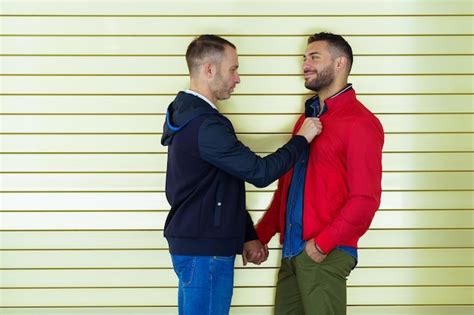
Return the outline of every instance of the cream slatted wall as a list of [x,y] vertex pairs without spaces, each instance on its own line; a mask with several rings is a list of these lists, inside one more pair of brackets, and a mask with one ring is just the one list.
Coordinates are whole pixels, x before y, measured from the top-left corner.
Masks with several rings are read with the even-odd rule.
[[[1,100],[0,255],[0,313],[5,315],[112,314],[125,315],[176,314],[176,283],[161,230],[168,207],[163,193],[166,153],[159,141],[164,109],[178,89],[186,87],[185,47],[199,33],[221,33],[239,47],[242,81],[231,100],[220,107],[232,119],[242,140],[260,153],[269,153],[285,141],[307,94],[300,73],[301,57],[307,35],[324,29],[343,34],[354,47],[355,63],[351,79],[363,102],[381,119],[386,131],[382,204],[371,228],[361,242],[360,263],[349,279],[349,315],[401,314],[408,315],[472,314],[474,310],[473,134],[474,14],[472,0],[358,1],[143,1],[25,1],[1,0],[0,57]],[[270,314],[280,250],[276,240],[272,242],[269,262],[260,267],[245,268],[238,262],[232,314]],[[261,190],[248,186],[248,205],[257,220],[271,198],[274,186]]]

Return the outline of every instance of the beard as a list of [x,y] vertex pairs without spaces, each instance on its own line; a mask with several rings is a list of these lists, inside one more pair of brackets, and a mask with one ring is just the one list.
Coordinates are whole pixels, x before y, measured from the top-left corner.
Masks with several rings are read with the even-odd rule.
[[331,64],[320,71],[316,72],[317,76],[313,80],[305,81],[305,86],[306,88],[316,92],[320,91],[326,88],[330,85],[331,85],[334,80],[334,72],[331,67]]
[[221,74],[219,69],[216,74],[212,83],[211,84],[211,92],[213,93],[217,100],[224,100],[230,98],[230,90],[227,86],[226,82]]

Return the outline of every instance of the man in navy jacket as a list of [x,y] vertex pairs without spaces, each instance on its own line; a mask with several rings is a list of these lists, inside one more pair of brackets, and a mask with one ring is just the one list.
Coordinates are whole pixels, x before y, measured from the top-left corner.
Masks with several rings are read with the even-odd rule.
[[258,187],[267,186],[288,171],[315,136],[321,132],[322,126],[318,118],[307,118],[299,132],[277,151],[263,158],[257,155],[238,140],[231,122],[216,110],[216,101],[229,98],[236,84],[240,83],[236,48],[231,42],[214,35],[202,35],[191,42],[185,55],[190,74],[190,90],[180,91],[168,108],[161,144],[168,146],[168,157],[166,181],[166,195],[171,208],[165,224],[165,232],[174,268],[179,280],[178,303],[180,314],[228,314],[233,288],[233,272],[235,255],[243,253],[244,265],[247,260],[259,264],[268,256],[267,248],[258,241],[250,216],[246,209],[244,181],[249,182]]

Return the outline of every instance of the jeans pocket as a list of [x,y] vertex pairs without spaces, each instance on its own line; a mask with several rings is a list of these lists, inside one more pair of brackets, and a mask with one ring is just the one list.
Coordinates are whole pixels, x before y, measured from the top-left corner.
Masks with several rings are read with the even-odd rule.
[[232,262],[234,261],[236,256],[234,255],[230,256],[213,256],[214,259],[219,261],[228,262]]
[[196,268],[197,257],[195,256],[176,255],[172,255],[172,259],[174,270],[177,275],[179,280],[183,286],[187,286],[191,284],[193,279],[194,272]]

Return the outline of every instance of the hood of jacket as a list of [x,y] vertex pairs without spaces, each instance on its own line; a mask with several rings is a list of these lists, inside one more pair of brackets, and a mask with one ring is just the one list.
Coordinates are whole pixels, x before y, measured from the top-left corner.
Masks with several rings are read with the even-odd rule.
[[206,101],[194,95],[182,91],[181,90],[170,104],[167,109],[163,130],[163,134],[161,140],[161,144],[165,146],[170,145],[175,134],[181,130],[194,119],[203,115],[207,115],[218,114],[218,111],[210,106]]

